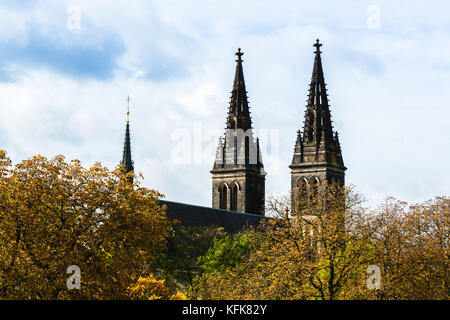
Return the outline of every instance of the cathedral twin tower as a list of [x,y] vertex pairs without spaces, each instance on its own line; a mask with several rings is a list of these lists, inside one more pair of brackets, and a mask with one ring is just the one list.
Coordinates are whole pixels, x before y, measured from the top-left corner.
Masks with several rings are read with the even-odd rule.
[[[265,173],[262,161],[258,138],[254,139],[242,64],[242,53],[240,48],[237,53],[236,70],[226,124],[226,131],[224,137],[219,139],[219,143],[212,173],[212,204],[213,208],[264,215],[265,199]],[[325,183],[332,183],[344,185],[345,170],[338,135],[333,129],[322,65],[320,51],[321,44],[318,39],[314,45],[316,49],[313,70],[305,114],[303,133],[299,130],[297,135],[292,162],[290,166],[291,172],[291,197],[305,196],[309,193],[317,193],[321,184]]]
[[[219,139],[216,157],[212,171],[212,208],[222,209],[245,213],[264,215],[265,207],[265,175],[258,138],[254,138],[242,65],[242,52],[238,48],[235,75],[228,112],[225,135]],[[298,131],[291,166],[291,205],[299,197],[305,197],[318,194],[321,185],[325,183],[344,185],[345,170],[338,135],[333,129],[322,65],[319,39],[314,45],[316,49],[313,70],[306,108],[303,132]],[[134,166],[131,156],[128,112],[122,163],[126,172],[134,171]]]

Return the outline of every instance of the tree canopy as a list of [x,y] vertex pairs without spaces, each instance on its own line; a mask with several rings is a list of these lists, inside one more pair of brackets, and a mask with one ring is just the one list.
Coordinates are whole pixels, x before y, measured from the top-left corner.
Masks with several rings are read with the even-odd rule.
[[[120,166],[111,171],[97,163],[86,170],[77,160],[67,162],[61,155],[52,159],[36,156],[14,165],[4,152],[0,150],[0,299],[174,299],[248,299],[449,299],[449,294],[450,197],[437,197],[424,203],[412,205],[390,198],[375,209],[363,207],[363,197],[352,188],[323,184],[316,196],[302,196],[292,203],[290,196],[268,199],[266,207],[275,218],[262,220],[260,225],[233,235],[213,227],[197,228],[184,226],[168,220],[158,199],[162,194],[141,186],[139,180]],[[79,289],[70,287],[74,270],[79,270]]]
[[[289,196],[269,199],[267,208],[278,217],[267,221],[254,230],[232,240],[226,239],[219,242],[201,259],[206,260],[207,271],[198,277],[190,291],[191,298],[202,299],[319,299],[324,300],[347,299],[449,299],[449,256],[450,198],[439,197],[425,203],[411,206],[390,198],[379,208],[373,210],[362,207],[362,196],[351,188],[325,184],[316,197],[301,197],[293,207]],[[238,245],[242,238],[257,243],[251,250],[239,255],[243,248]],[[380,270],[380,284],[378,288],[372,285],[373,270]],[[237,253],[238,259],[232,259]]]
[[[87,170],[76,160],[67,163],[62,155],[49,160],[41,156],[36,156],[13,166],[4,152],[0,153],[0,297],[12,299],[49,299],[72,298],[117,299],[127,298],[127,288],[149,272],[147,265],[159,257],[165,246],[171,227],[165,215],[164,208],[158,205],[159,193],[140,186],[137,180],[133,184],[120,166],[111,171],[97,163]],[[67,268],[72,265],[78,266],[81,272],[81,288],[69,290],[67,286]]]

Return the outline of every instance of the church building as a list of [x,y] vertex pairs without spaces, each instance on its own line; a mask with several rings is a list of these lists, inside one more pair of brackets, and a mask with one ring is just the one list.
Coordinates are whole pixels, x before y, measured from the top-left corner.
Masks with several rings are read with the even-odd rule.
[[[260,148],[259,139],[254,135],[243,71],[243,52],[238,48],[235,74],[229,103],[224,136],[219,138],[218,147],[212,170],[212,208],[160,200],[160,203],[167,206],[167,216],[189,226],[213,226],[222,227],[229,232],[237,232],[248,226],[256,226],[265,216],[265,174]],[[333,128],[322,64],[320,46],[318,39],[314,45],[316,50],[304,119],[303,131],[298,130],[291,166],[291,204],[300,197],[316,194],[323,183],[335,183],[343,186],[345,182],[345,169],[338,134]],[[123,155],[121,163],[127,172],[135,171],[131,155],[129,112],[128,107]]]

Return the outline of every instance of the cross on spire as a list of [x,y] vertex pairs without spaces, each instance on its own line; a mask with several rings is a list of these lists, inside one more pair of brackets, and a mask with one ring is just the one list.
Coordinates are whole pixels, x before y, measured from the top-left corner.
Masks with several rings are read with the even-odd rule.
[[240,62],[244,61],[241,59],[242,55],[245,55],[243,54],[245,53],[241,52],[241,48],[238,48],[238,50],[235,55],[238,56],[238,60],[235,61]]
[[312,46],[316,47],[316,49],[315,53],[321,53],[320,48],[322,45],[319,41],[319,39],[316,39],[316,43]]

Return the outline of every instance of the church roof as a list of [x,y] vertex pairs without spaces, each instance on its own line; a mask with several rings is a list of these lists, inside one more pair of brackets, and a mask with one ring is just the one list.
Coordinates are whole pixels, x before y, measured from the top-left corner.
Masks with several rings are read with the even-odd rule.
[[245,213],[199,206],[182,203],[163,200],[159,200],[158,202],[167,206],[166,215],[171,220],[179,220],[183,225],[192,226],[208,226],[223,227],[225,231],[232,233],[236,233],[250,226],[257,226],[262,219],[267,219],[260,215]]

